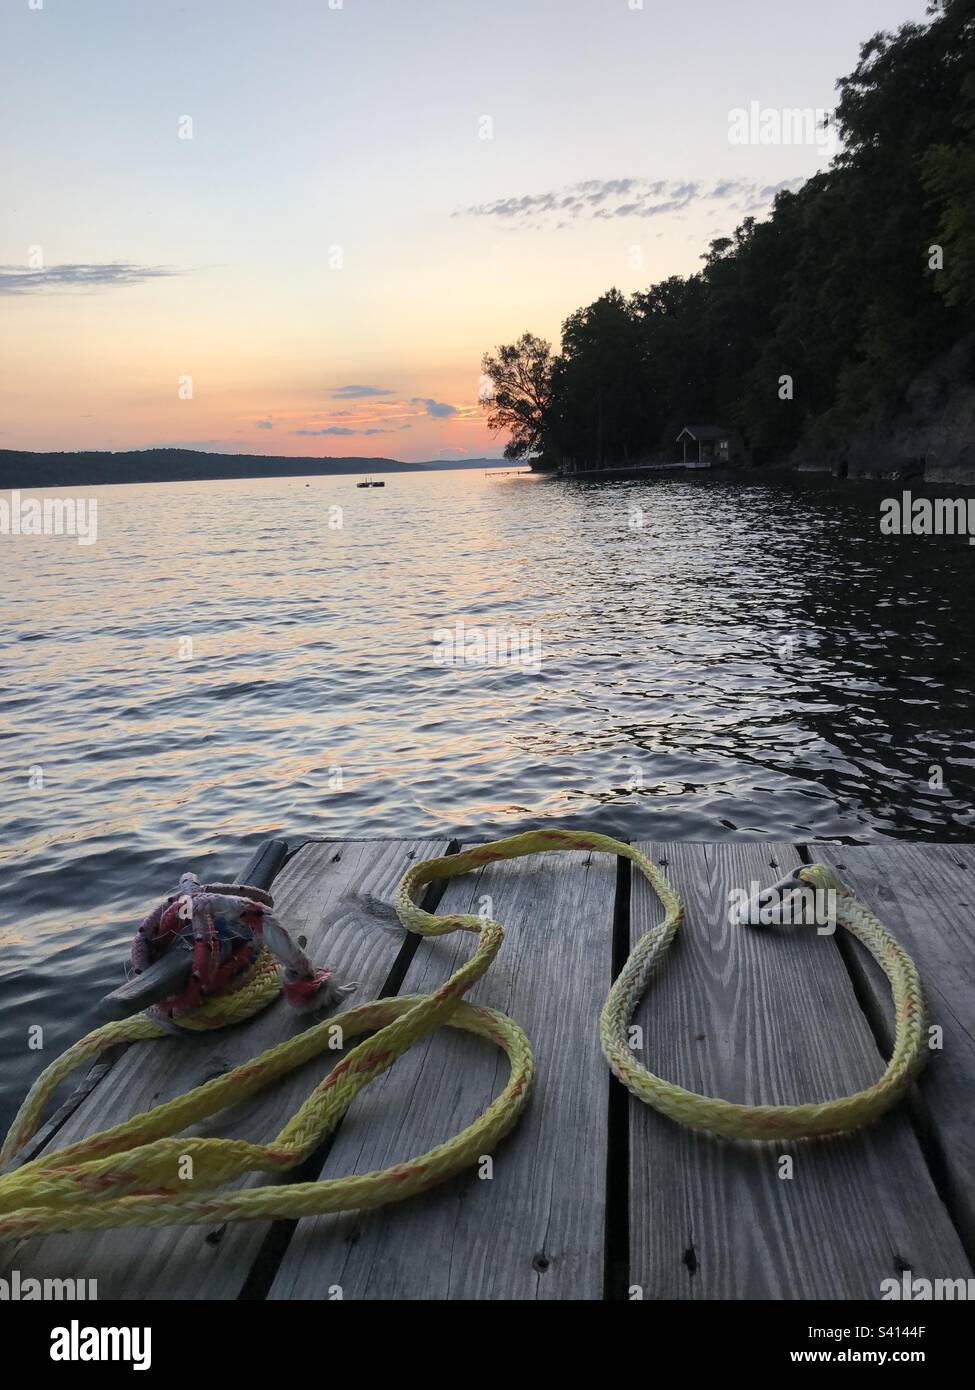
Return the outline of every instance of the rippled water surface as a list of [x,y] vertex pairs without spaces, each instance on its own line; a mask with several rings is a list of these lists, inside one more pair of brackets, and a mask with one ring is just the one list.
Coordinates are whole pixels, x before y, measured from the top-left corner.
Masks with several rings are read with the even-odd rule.
[[[4,655],[0,693],[0,774],[4,788],[0,925],[0,1123],[38,1064],[23,1048],[29,1024],[45,1024],[47,1058],[91,1025],[97,996],[119,983],[132,925],[188,865],[210,876],[235,873],[262,838],[280,836],[497,836],[547,820],[654,838],[972,839],[975,550],[963,541],[880,536],[878,502],[893,486],[724,484],[706,479],[589,485],[468,473],[387,476],[385,490],[357,490],[351,477],[97,488],[99,541],[88,548],[68,538],[0,538]],[[437,631],[460,620],[469,628],[528,627],[541,646],[540,670],[437,664]]]

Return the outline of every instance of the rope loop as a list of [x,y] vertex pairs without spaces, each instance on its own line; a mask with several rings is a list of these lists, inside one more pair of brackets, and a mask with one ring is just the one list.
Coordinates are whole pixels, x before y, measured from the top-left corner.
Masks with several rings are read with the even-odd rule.
[[[653,1074],[634,1058],[627,1035],[636,1008],[676,936],[684,914],[680,898],[659,868],[633,846],[599,834],[542,829],[415,864],[404,874],[394,901],[402,926],[425,937],[466,930],[479,938],[473,954],[434,993],[381,999],[324,1019],[235,1069],[120,1124],[40,1156],[0,1177],[0,1237],[127,1226],[160,1226],[305,1216],[378,1207],[427,1190],[481,1159],[516,1123],[530,1095],[534,1066],[530,1043],[516,1023],[496,1010],[469,1003],[463,997],[486,972],[504,941],[500,923],[470,914],[437,915],[424,910],[417,900],[426,884],[476,870],[496,861],[553,850],[585,850],[620,855],[631,861],[657,894],[664,916],[637,943],[610,991],[600,1017],[600,1041],[611,1070],[635,1097],[684,1126],[735,1139],[763,1140],[820,1136],[856,1129],[876,1119],[902,1097],[925,1065],[927,1010],[915,963],[827,865],[803,867],[799,876],[814,888],[835,893],[837,921],[861,941],[881,965],[891,985],[897,1021],[893,1053],[880,1081],[850,1096],[800,1105],[744,1105],[690,1092]],[[505,1087],[473,1124],[429,1152],[388,1169],[320,1181],[236,1189],[221,1185],[252,1172],[283,1174],[312,1155],[360,1091],[408,1050],[442,1025],[462,1029],[494,1043],[507,1055],[511,1071]],[[187,1127],[247,1098],[333,1047],[336,1025],[345,1040],[369,1033],[334,1066],[270,1143],[179,1135]],[[35,1132],[47,1098],[69,1072],[114,1043],[160,1037],[166,1025],[147,1013],[94,1030],[47,1067],[31,1089],[4,1142],[0,1163],[11,1159]],[[274,961],[265,945],[229,991],[210,998],[177,1020],[183,1028],[213,1028],[247,1019],[277,998],[282,987]],[[181,1178],[186,1157],[192,1159],[192,1181]]]

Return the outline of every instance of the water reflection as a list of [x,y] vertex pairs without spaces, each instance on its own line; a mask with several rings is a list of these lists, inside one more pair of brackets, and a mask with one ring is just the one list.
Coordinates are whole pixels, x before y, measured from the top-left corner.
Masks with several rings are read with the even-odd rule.
[[[189,863],[208,873],[235,871],[255,843],[268,835],[492,835],[551,819],[655,838],[970,839],[975,791],[971,604],[975,551],[962,541],[880,537],[879,490],[803,483],[782,487],[689,480],[592,485],[450,474],[389,477],[385,490],[356,491],[353,479],[283,480],[99,489],[99,543],[85,548],[60,538],[26,538],[0,546],[7,637],[0,703],[0,762],[5,786],[0,974],[0,1050],[16,1060],[28,1022],[49,1022],[51,1048],[72,1040],[97,993],[115,983],[133,916]],[[435,630],[455,623],[531,627],[541,633],[542,669],[443,667],[432,659]],[[78,1013],[53,1012],[67,970]],[[328,525],[333,505],[344,508],[341,530]],[[41,768],[43,786],[28,787],[29,769]]]

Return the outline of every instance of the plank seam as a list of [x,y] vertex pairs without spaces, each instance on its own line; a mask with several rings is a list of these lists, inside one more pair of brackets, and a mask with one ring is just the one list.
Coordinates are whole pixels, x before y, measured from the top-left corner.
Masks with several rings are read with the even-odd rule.
[[[930,1110],[916,1083],[907,1096],[905,1110],[933,1186],[948,1215],[970,1264],[975,1268],[975,1233],[965,1213],[965,1204],[953,1181],[944,1148],[930,1115]],[[886,1057],[890,1044],[887,1022],[879,1003],[870,988],[864,967],[852,941],[840,942],[840,953],[849,974],[855,995],[882,1057]]]
[[[970,1264],[975,1268],[975,1231],[967,1217],[964,1203],[952,1178],[945,1151],[919,1086],[915,1083],[906,1099],[905,1110],[913,1133],[937,1196],[942,1203]],[[874,1039],[879,1054],[885,1061],[892,1046],[889,1024],[878,996],[870,986],[865,963],[848,932],[837,933],[837,943],[840,955],[849,976],[854,995]],[[837,862],[837,872],[850,872]],[[800,846],[800,852],[810,853],[809,846]],[[805,862],[815,862],[808,856]]]
[[[630,1282],[630,1223],[629,1200],[630,1168],[630,1093],[614,1075],[608,1081],[604,1279],[604,1300],[622,1301],[627,1299]],[[618,856],[611,949],[611,981],[619,976],[630,953],[630,910],[632,875],[630,861]]]
[[[278,1219],[272,1222],[257,1251],[237,1297],[237,1301],[265,1301],[299,1223],[295,1220]],[[321,1145],[298,1167],[283,1175],[280,1185],[314,1181],[318,1178],[344,1123],[344,1115]],[[398,993],[414,956],[420,945],[420,936],[408,931],[376,997],[386,998]],[[448,884],[447,878],[428,883],[420,904],[427,912],[434,913]],[[447,855],[457,854],[460,847],[458,840],[450,840],[447,849]],[[364,1041],[370,1034],[363,1034],[357,1041]],[[313,843],[340,843],[326,840]]]

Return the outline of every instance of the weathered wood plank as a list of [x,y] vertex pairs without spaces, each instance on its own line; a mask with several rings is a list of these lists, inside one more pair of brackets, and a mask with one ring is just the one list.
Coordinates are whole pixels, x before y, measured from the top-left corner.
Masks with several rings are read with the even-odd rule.
[[[932,1182],[905,1106],[858,1135],[768,1145],[724,1140],[690,1132],[632,1098],[630,1105],[630,1282],[647,1298],[878,1299],[882,1278],[897,1277],[906,1266],[922,1277],[970,1277],[969,1262]],[[653,859],[668,861],[667,873],[684,898],[687,917],[683,930],[636,1017],[644,1029],[646,1065],[687,1088],[745,1102],[790,1103],[839,1095],[877,1080],[884,1067],[835,940],[806,927],[746,928],[728,925],[729,891],[773,881],[799,862],[789,845],[642,845]],[[631,902],[631,936],[635,942],[661,911],[649,887],[635,874]],[[793,1158],[793,1179],[779,1177],[780,1156]]]
[[[323,842],[305,845],[280,873],[273,887],[277,913],[294,934],[305,933],[311,958],[332,964],[340,978],[359,981],[360,989],[347,1000],[347,1008],[380,992],[403,945],[403,933],[389,904],[396,886],[412,859],[446,853],[447,841]],[[57,1235],[12,1243],[0,1250],[0,1269],[17,1267],[23,1276],[95,1278],[101,1298],[227,1298],[239,1295],[270,1223],[247,1222],[214,1229],[202,1226]],[[155,1106],[248,1059],[307,1025],[281,1001],[245,1025],[206,1035],[171,1038],[132,1045],[57,1134],[57,1148]],[[275,1087],[195,1128],[192,1132],[251,1138],[272,1138],[340,1053],[328,1060],[313,1061]]]
[[[594,1299],[603,1296],[608,1074],[598,1043],[598,1014],[610,982],[616,865],[611,857],[571,853],[511,861],[449,883],[438,911],[478,912],[486,894],[489,911],[507,930],[499,955],[470,998],[502,1010],[520,1023],[532,1041],[537,1066],[535,1092],[516,1130],[497,1150],[490,1181],[471,1171],[423,1196],[374,1213],[353,1213],[300,1221],[271,1289],[271,1298],[325,1298],[336,1285],[347,1299]],[[415,1156],[469,1124],[501,1089],[507,1076],[507,1060],[486,1042],[444,1029],[403,1057],[351,1107],[322,1173],[327,1177],[376,1169]],[[471,953],[473,938],[460,934],[422,942],[402,988],[404,993],[429,993]]]
[[[969,1251],[975,1249],[975,848],[969,846],[897,844],[863,847],[809,846],[813,857],[833,865],[843,878],[874,911],[914,958],[924,982],[934,1022],[943,1028],[943,1050],[933,1052],[918,1090],[918,1120],[927,1140],[936,1143],[947,1201]],[[868,1012],[888,1053],[893,1040],[893,1014],[889,988],[882,971],[858,943],[851,943],[850,959],[857,980],[866,992]]]

